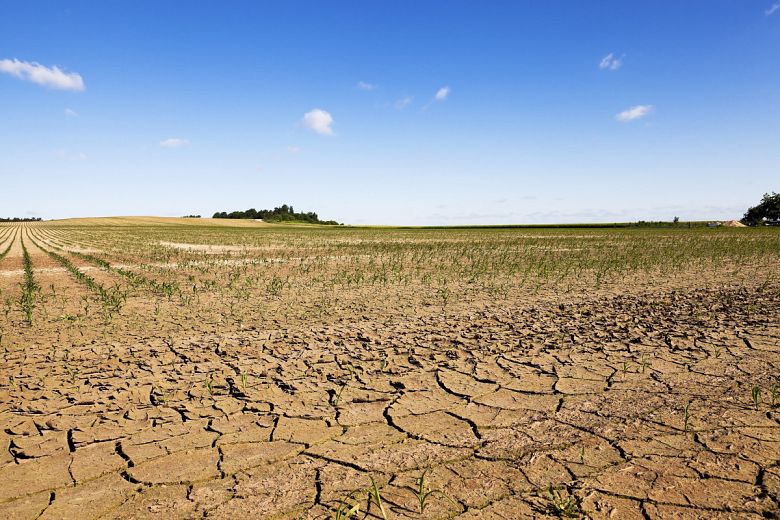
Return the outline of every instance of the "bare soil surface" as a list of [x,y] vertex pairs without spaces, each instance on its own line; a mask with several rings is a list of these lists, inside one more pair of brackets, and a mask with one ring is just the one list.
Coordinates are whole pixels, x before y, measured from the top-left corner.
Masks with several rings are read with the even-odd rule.
[[[770,278],[741,278],[733,269],[713,270],[689,266],[672,279],[648,272],[598,289],[564,284],[529,293],[526,288],[506,289],[502,296],[470,291],[471,281],[447,285],[456,303],[414,281],[394,287],[339,287],[326,312],[301,300],[320,298],[315,275],[299,291],[264,280],[231,299],[222,291],[238,268],[247,280],[283,266],[252,255],[262,249],[278,257],[280,244],[212,243],[205,231],[201,238],[165,236],[173,244],[208,243],[206,251],[183,250],[174,263],[157,249],[162,236],[150,231],[148,253],[89,239],[89,225],[60,234],[55,226],[17,227],[18,234],[0,235],[0,253],[15,240],[0,264],[0,294],[6,303],[0,376],[0,518],[331,518],[357,505],[353,518],[742,518],[779,518],[780,486],[780,286]],[[33,324],[26,323],[17,307],[23,279],[22,238],[29,254],[40,289]],[[102,313],[107,299],[66,270],[51,252],[66,258],[101,287],[127,294],[121,310]],[[146,277],[146,283],[93,263],[91,251],[104,251],[112,266]],[[201,263],[220,249],[233,260],[246,253],[246,264]],[[175,276],[183,290],[176,298],[159,291],[166,276]],[[341,271],[345,258],[328,249],[319,259]],[[307,247],[294,238],[289,258],[307,257]],[[756,272],[777,271],[776,263],[758,263]],[[349,237],[349,247],[361,253],[360,240]],[[421,508],[419,485],[430,492]],[[369,492],[374,480],[382,502]]]

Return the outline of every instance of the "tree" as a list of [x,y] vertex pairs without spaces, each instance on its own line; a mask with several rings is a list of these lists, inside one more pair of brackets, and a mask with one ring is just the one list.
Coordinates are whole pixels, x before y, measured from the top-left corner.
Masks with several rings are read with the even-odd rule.
[[674,225],[679,223],[679,217],[677,216],[675,216],[673,220]]
[[780,194],[774,192],[771,194],[765,193],[760,203],[756,206],[749,208],[741,220],[742,223],[751,226],[759,225],[764,219],[775,220],[780,219]]

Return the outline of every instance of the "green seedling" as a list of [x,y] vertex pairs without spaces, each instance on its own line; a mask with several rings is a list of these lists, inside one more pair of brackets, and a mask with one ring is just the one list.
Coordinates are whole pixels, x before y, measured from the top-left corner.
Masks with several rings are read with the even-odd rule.
[[339,405],[341,397],[343,391],[346,387],[347,386],[347,382],[345,381],[340,387],[338,392],[333,399],[333,404],[336,408]]
[[349,378],[344,380],[340,387],[338,392],[334,398],[333,396],[333,406],[339,407],[338,406],[340,402],[341,396],[344,390],[347,386],[350,380],[354,379],[355,374],[354,369],[351,365],[345,365],[349,372]]
[[352,498],[355,492],[352,492],[341,500],[339,506],[334,513],[333,520],[346,520],[360,513],[360,504]]
[[280,296],[287,282],[283,279],[275,275],[274,275],[269,282],[267,288],[268,293],[273,296],[276,297]]
[[214,396],[213,385],[213,380],[211,376],[209,376],[209,377],[205,382],[205,386],[210,396]]
[[557,516],[567,518],[572,518],[579,517],[579,511],[576,500],[572,495],[565,498],[561,495],[559,491],[555,489],[550,485],[548,489],[548,498],[550,502],[550,511]]
[[387,520],[387,516],[383,504],[380,491],[380,488],[372,475],[371,478],[371,486],[368,490],[369,498],[369,505],[372,499],[377,505],[380,513],[383,519]]
[[[774,407],[780,396],[780,390],[779,390],[777,385],[773,385],[770,391],[771,405]],[[1,335],[0,337],[0,342],[1,340]]]
[[437,289],[437,295],[441,301],[442,309],[446,308],[448,304],[450,299],[451,293],[450,289],[445,285]]
[[456,505],[454,501],[447,495],[441,491],[430,489],[427,478],[430,468],[424,470],[418,478],[416,482],[415,495],[418,501],[421,516],[424,512],[430,497],[436,495],[440,495],[449,501],[454,505]]
[[426,481],[426,475],[429,469],[425,469],[417,480],[416,496],[418,500],[420,513],[422,515],[424,512],[426,504],[428,499],[432,493]]
[[760,398],[761,390],[758,386],[754,386],[752,389],[751,393],[753,402],[756,409],[758,409],[761,402],[761,396]]
[[684,410],[684,431],[688,433],[689,427],[689,420],[690,418],[689,409],[691,402],[689,402],[685,405]]
[[245,392],[247,385],[248,379],[248,375],[245,371],[241,373],[241,382],[242,388]]

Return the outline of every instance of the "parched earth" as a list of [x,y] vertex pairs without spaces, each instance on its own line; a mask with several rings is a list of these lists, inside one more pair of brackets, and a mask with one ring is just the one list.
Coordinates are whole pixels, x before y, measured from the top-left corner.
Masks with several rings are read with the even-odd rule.
[[[672,289],[576,298],[563,297],[410,315],[358,313],[329,321],[234,328],[231,332],[185,331],[164,338],[151,326],[146,333],[122,339],[95,337],[64,352],[56,347],[57,332],[19,348],[5,348],[0,395],[0,518],[332,518],[357,504],[361,510],[351,518],[475,518],[498,519],[572,517],[631,519],[662,518],[779,518],[780,495],[780,287],[721,284],[682,291]],[[422,512],[418,493],[420,478],[429,493]],[[374,479],[383,507],[368,493]]]

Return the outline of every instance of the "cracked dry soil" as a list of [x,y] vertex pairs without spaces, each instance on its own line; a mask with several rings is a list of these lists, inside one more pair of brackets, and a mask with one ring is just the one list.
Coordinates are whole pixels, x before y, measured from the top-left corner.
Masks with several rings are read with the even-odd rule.
[[[346,306],[333,316],[282,319],[277,315],[239,324],[198,319],[215,308],[203,302],[183,318],[134,326],[129,316],[151,316],[151,297],[139,293],[110,323],[84,331],[53,313],[27,327],[13,309],[4,330],[0,399],[0,518],[332,518],[340,503],[360,504],[359,517],[382,518],[366,490],[374,477],[388,518],[554,518],[568,506],[571,516],[594,518],[777,518],[780,489],[780,397],[777,392],[780,357],[780,292],[777,285],[737,283],[691,276],[689,286],[646,288],[636,291],[582,291],[574,297],[553,293],[468,304],[446,309],[430,306],[415,313],[395,311],[393,305]],[[89,295],[67,272],[43,271],[54,266],[44,250],[67,246],[66,236],[21,229],[0,269],[20,270],[19,238],[23,235],[44,290]],[[431,494],[422,513],[415,491],[422,472]],[[4,295],[14,291],[22,275],[3,285]],[[81,305],[75,296],[62,309]],[[56,306],[54,296],[39,307]]]

